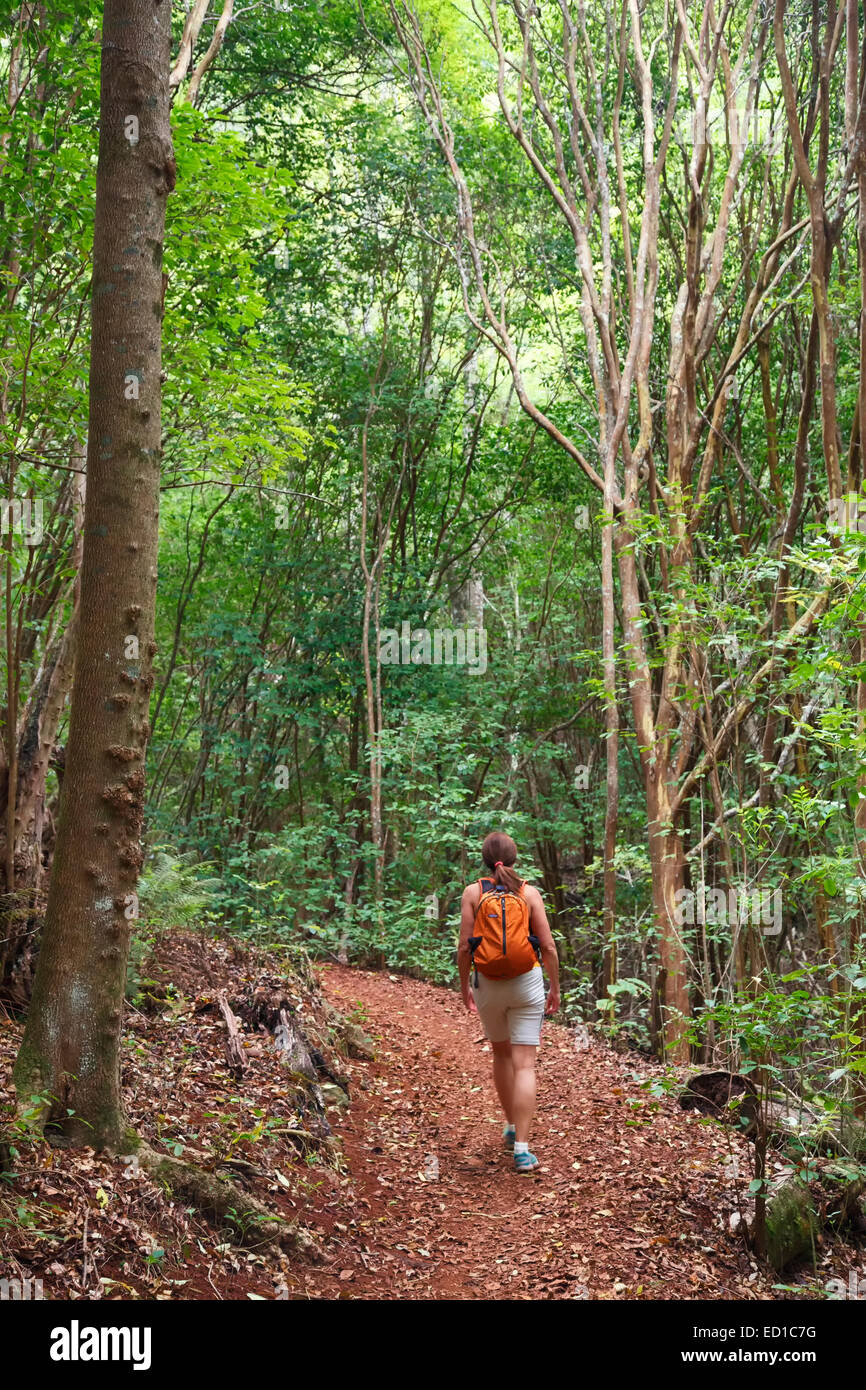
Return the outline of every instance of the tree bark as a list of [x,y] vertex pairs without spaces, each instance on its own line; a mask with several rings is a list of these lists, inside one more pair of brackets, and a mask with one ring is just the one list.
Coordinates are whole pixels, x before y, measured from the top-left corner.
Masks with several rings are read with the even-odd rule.
[[166,0],[106,0],[102,34],[101,108],[94,237],[87,484],[78,645],[57,840],[42,943],[28,1021],[13,1075],[21,1104],[41,1096],[41,1119],[72,1143],[117,1148],[124,1128],[119,1082],[121,1020],[130,929],[138,908],[135,890],[142,859],[141,832],[154,641],[161,426],[162,255],[167,197],[176,180],[169,121],[170,7]]

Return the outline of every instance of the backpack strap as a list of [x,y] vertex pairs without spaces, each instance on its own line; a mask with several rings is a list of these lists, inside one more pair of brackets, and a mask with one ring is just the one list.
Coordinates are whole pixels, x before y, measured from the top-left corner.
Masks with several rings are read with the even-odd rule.
[[[481,936],[472,935],[468,939],[468,944],[470,952],[471,967],[474,971],[474,983],[477,988],[478,985],[478,972],[474,957],[475,950],[482,940]],[[479,904],[476,910],[476,920],[480,903],[486,893],[494,891],[497,886],[494,880],[482,878],[478,880],[478,884],[481,896],[479,900]]]

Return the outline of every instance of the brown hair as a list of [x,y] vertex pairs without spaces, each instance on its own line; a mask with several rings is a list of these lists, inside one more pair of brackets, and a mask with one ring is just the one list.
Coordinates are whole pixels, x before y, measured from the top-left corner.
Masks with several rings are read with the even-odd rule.
[[490,877],[497,883],[514,892],[521,892],[523,881],[513,868],[517,855],[517,847],[512,838],[501,832],[493,832],[487,836],[483,843],[481,852],[484,862],[491,871]]

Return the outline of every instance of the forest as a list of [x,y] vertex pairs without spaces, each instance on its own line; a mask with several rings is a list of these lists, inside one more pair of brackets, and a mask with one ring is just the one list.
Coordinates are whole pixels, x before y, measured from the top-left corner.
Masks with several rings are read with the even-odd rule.
[[[774,1309],[866,1298],[866,15],[860,0],[62,0],[0,1],[0,1299],[60,1301],[395,1300],[768,1301]],[[499,1147],[497,1043],[462,970],[467,886],[501,871],[480,849],[492,831],[512,838],[558,955],[540,1046],[532,1180],[513,1177]]]

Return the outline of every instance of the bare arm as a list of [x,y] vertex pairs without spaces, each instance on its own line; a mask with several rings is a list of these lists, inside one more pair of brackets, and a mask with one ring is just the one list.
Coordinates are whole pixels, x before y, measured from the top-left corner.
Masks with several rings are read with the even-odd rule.
[[558,1010],[560,1002],[559,967],[558,954],[546,913],[542,897],[538,890],[530,885],[526,885],[524,892],[530,911],[530,930],[538,939],[543,962],[548,974],[550,986],[545,1013],[552,1014]]
[[461,924],[457,958],[461,992],[464,1003],[470,1012],[477,1011],[469,986],[471,959],[468,941],[469,937],[473,935],[475,916],[480,898],[480,893],[477,882],[467,886],[463,893],[461,903]]

